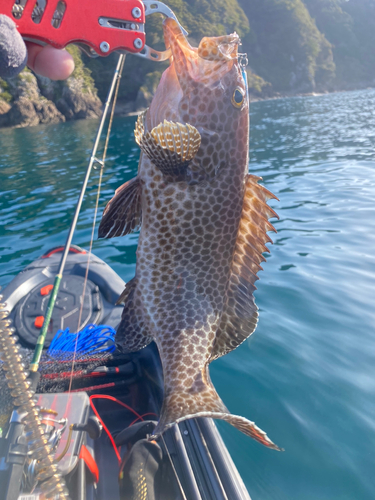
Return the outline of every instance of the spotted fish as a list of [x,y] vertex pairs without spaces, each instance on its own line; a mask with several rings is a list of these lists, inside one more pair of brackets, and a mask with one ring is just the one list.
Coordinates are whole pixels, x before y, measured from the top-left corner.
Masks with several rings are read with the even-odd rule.
[[99,231],[99,237],[123,236],[141,224],[137,254],[136,275],[126,286],[119,300],[124,309],[116,338],[118,345],[128,351],[137,351],[155,339],[161,357],[164,376],[164,402],[155,435],[159,435],[175,423],[193,417],[211,417],[224,420],[268,447],[279,449],[253,422],[230,413],[218,395],[210,379],[208,367],[211,362],[238,347],[256,328],[258,314],[253,295],[254,285],[270,239],[266,233],[274,228],[267,220],[277,214],[266,204],[273,195],[258,183],[261,178],[248,174],[249,111],[246,85],[238,54],[239,39],[237,34],[212,38],[203,38],[198,48],[191,47],[175,20],[167,19],[164,23],[165,45],[171,49],[171,64],[163,74],[149,109],[138,118],[134,135],[141,151],[137,177],[120,187],[105,209]]

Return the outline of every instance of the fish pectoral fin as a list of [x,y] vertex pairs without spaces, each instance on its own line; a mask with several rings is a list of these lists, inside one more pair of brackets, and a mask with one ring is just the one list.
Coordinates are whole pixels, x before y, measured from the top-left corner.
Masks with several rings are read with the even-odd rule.
[[268,222],[268,218],[278,216],[267,204],[267,201],[275,196],[262,186],[258,184],[259,177],[249,174],[246,181],[242,213],[232,264],[232,270],[228,286],[227,297],[219,327],[217,331],[215,341],[209,362],[231,351],[237,347],[253,333],[256,327],[258,319],[258,314],[254,299],[255,281],[259,279],[256,274],[262,269],[261,264],[265,259],[261,252],[270,252],[265,244],[273,241],[267,236],[267,231],[276,229]]
[[142,191],[140,179],[137,177],[124,184],[116,190],[115,195],[108,203],[103,213],[102,219],[99,228],[98,238],[109,238],[126,235],[140,225],[142,216],[141,203],[141,191]]
[[117,347],[124,352],[135,352],[147,346],[153,339],[148,329],[143,320],[142,313],[139,306],[136,305],[134,298],[136,293],[137,279],[135,277],[126,284],[125,289],[117,301],[116,305],[123,303],[125,304],[120,323],[117,329],[115,340]]
[[134,293],[134,289],[137,283],[136,278],[133,278],[127,282],[123,291],[117,300],[115,304],[116,306],[118,305],[125,304],[127,301],[129,296],[133,294]]
[[164,122],[155,127],[150,131],[139,135],[137,141],[142,150],[152,162],[165,176],[172,177],[182,177],[186,172],[187,166],[196,155],[199,149],[201,141],[201,136],[197,129],[193,126],[189,124],[183,124],[164,120]]

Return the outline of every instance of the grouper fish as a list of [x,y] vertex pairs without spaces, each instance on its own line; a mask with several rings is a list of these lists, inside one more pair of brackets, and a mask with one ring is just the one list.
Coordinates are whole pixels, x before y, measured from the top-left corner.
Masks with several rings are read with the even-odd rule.
[[266,233],[274,229],[267,219],[277,215],[266,203],[273,195],[258,183],[260,178],[248,173],[249,127],[249,108],[246,86],[238,53],[239,38],[236,33],[226,36],[202,38],[198,48],[191,47],[177,23],[170,18],[164,21],[164,34],[166,46],[171,49],[170,65],[163,74],[149,109],[138,118],[134,135],[141,151],[137,176],[117,189],[115,195],[105,208],[98,235],[107,238],[124,235],[140,225],[135,277],[128,283],[118,302],[125,305],[115,341],[124,351],[137,351],[154,340],[160,353],[164,377],[164,398],[160,419],[153,435],[158,436],[175,423],[194,417],[210,417],[224,420],[269,448],[279,449],[253,422],[230,413],[218,395],[210,379],[208,367],[211,362],[236,348],[254,332],[258,315],[253,295],[254,285],[270,239]]

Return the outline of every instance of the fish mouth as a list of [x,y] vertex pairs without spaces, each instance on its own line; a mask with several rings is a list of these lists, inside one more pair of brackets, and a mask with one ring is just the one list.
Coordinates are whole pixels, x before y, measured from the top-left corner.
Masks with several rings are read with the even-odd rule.
[[209,89],[213,89],[220,84],[221,79],[227,74],[238,61],[238,47],[240,40],[236,33],[227,36],[215,37],[206,37],[202,39],[198,47],[192,47],[186,38],[177,22],[173,19],[167,18],[163,24],[165,44],[171,51],[170,65],[164,72],[147,114],[145,125],[145,130],[150,131],[165,119],[171,121],[185,123],[179,109],[179,105],[184,96],[189,96],[197,85],[202,85]]
[[213,84],[219,80],[232,68],[234,63],[238,61],[238,46],[240,42],[239,36],[235,33],[228,35],[216,37],[204,37],[197,48],[191,46],[178,23],[173,18],[168,18],[163,22],[165,44],[167,48],[171,49],[172,56],[171,59],[174,66],[179,81],[182,88],[190,80],[203,83],[207,85]]

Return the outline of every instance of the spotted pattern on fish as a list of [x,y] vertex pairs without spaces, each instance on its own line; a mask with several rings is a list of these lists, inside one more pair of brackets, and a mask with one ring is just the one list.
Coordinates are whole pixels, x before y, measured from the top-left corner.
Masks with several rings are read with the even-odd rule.
[[[151,105],[140,125],[136,127],[141,147],[143,134],[150,133],[164,121],[189,124],[199,132],[201,139],[200,148],[181,174],[168,171],[168,176],[158,161],[153,161],[152,151],[142,156],[136,181],[141,201],[140,206],[132,206],[134,220],[143,217],[137,252],[136,276],[124,291],[125,305],[122,321],[116,335],[116,342],[125,349],[141,348],[153,338],[157,344],[162,362],[164,378],[164,400],[159,422],[155,430],[156,437],[176,422],[196,416],[208,416],[225,420],[268,447],[279,449],[252,421],[231,414],[219,397],[209,377],[208,366],[211,361],[235,348],[254,331],[257,320],[257,309],[253,299],[254,284],[268,237],[266,232],[274,228],[267,221],[274,213],[265,202],[273,196],[258,183],[259,178],[248,174],[249,111],[245,85],[237,58],[238,35],[233,34],[229,39],[204,39],[198,49],[190,47],[175,20],[165,20],[165,44],[172,48],[173,62],[163,75]],[[106,219],[98,234],[103,236],[111,221],[110,213],[106,211]],[[225,57],[212,57],[215,47],[220,51],[225,46]],[[233,96],[237,89],[243,97],[243,102],[233,102]],[[162,147],[157,155],[170,155]]]

